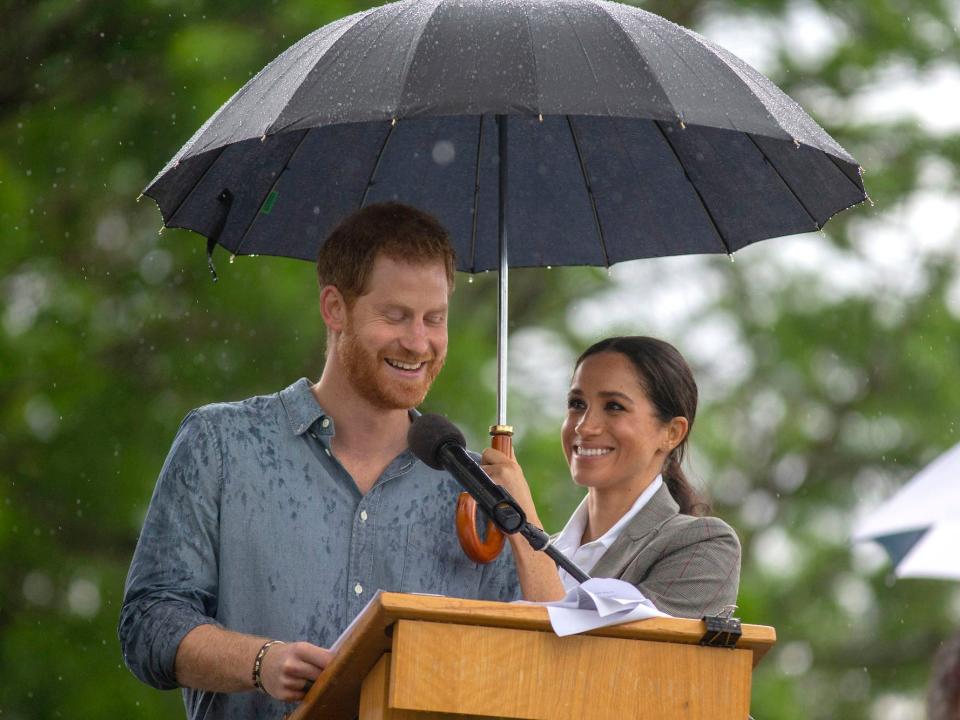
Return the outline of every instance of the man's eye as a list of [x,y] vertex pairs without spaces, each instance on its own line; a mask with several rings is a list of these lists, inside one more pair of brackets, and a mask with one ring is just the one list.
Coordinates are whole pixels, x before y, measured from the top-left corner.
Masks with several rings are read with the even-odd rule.
[[425,319],[427,324],[431,325],[438,326],[445,324],[446,320],[446,315],[441,313],[429,315]]

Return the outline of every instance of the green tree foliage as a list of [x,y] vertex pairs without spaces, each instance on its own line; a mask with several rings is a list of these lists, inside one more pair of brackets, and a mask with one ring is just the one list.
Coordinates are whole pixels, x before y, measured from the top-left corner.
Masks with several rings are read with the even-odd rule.
[[[516,271],[512,276],[513,420],[520,429],[517,446],[550,529],[558,529],[579,499],[560,456],[557,427],[572,359],[585,344],[610,331],[659,334],[677,343],[694,361],[704,396],[694,433],[693,474],[714,497],[717,512],[738,527],[745,551],[740,614],[746,621],[777,626],[780,643],[755,674],[754,715],[762,719],[916,717],[933,651],[960,620],[960,596],[954,583],[890,580],[888,564],[848,540],[855,517],[958,439],[960,316],[956,214],[960,138],[939,107],[878,110],[874,97],[887,85],[934,82],[958,74],[957,5],[947,0],[686,0],[643,5],[687,26],[766,49],[761,68],[810,110],[863,165],[875,206],[847,211],[814,238],[769,241],[726,258],[685,258],[632,263],[611,273],[586,269]],[[0,9],[0,365],[0,715],[7,718],[177,717],[180,697],[141,686],[122,666],[115,629],[124,575],[157,472],[181,417],[197,404],[274,391],[299,376],[317,377],[324,344],[312,267],[292,260],[217,257],[221,282],[210,283],[199,237],[176,230],[158,235],[160,213],[135,197],[181,142],[261,66],[308,31],[366,5],[360,2],[152,0],[3,2]],[[488,275],[460,280],[451,317],[451,358],[427,404],[458,419],[478,446],[493,415],[495,281]],[[811,50],[810,33],[825,40]]]

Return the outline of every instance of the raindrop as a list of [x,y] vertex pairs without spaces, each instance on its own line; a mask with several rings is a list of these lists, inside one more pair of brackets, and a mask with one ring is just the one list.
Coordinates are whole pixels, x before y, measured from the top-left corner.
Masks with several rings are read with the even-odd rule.
[[161,283],[168,277],[173,265],[173,259],[168,251],[160,249],[154,249],[145,255],[141,261],[139,267],[140,275],[147,283],[155,285]]
[[39,394],[30,398],[27,402],[24,409],[24,418],[29,428],[38,439],[48,441],[56,434],[58,422],[58,414],[48,399]]
[[439,165],[443,166],[448,165],[454,161],[456,153],[454,144],[448,140],[439,140],[434,144],[431,155],[434,162]]
[[71,612],[86,618],[91,618],[98,612],[101,604],[99,587],[93,582],[85,578],[76,578],[70,584],[67,594],[67,602]]
[[29,602],[36,605],[49,605],[53,599],[54,591],[54,586],[49,576],[44,573],[37,571],[32,571],[25,576],[23,583],[22,590],[24,598]]

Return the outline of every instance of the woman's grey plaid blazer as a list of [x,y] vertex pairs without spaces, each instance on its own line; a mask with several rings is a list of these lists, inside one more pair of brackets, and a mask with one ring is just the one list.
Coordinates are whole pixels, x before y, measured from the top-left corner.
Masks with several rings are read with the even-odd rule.
[[662,611],[674,616],[700,619],[705,615],[718,613],[725,606],[735,604],[738,590],[741,552],[739,540],[732,528],[716,517],[695,517],[681,514],[665,483],[630,522],[590,572],[591,576],[618,578],[633,584]]

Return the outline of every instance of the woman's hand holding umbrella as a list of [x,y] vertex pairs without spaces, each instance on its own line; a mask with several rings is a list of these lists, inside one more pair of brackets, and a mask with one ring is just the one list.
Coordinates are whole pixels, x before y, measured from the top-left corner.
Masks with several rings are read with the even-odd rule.
[[[541,552],[536,552],[520,534],[508,535],[515,560],[524,599],[531,601],[548,601],[561,599],[566,594],[553,559]],[[515,459],[493,448],[488,448],[483,451],[481,466],[494,481],[505,489],[521,506],[529,523],[542,528],[530,490],[522,469]]]

